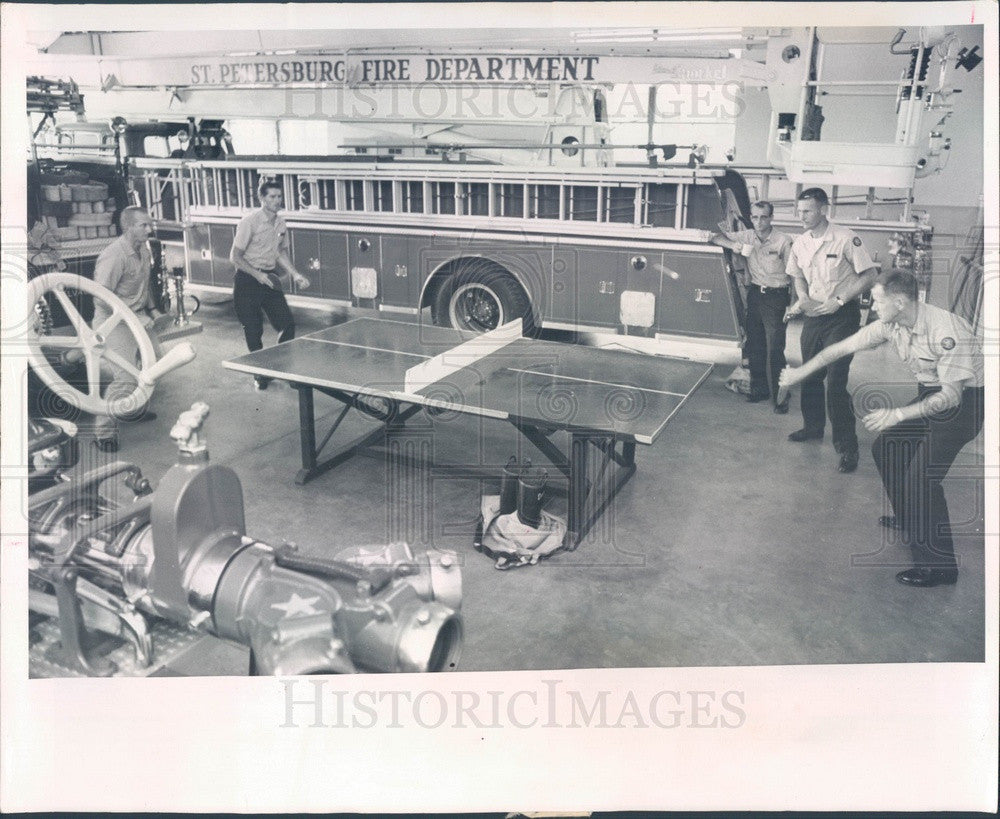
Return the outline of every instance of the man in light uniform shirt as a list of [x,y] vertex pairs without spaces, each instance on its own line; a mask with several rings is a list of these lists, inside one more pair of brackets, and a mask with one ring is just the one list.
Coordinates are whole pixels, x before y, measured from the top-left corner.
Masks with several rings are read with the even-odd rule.
[[[263,313],[279,334],[278,343],[295,338],[295,325],[282,288],[282,283],[276,271],[280,267],[299,287],[308,287],[310,281],[296,270],[289,257],[289,243],[286,223],[278,214],[283,200],[281,185],[273,180],[263,180],[258,187],[258,197],[262,207],[242,219],[237,226],[230,257],[237,269],[234,280],[234,309],[243,328],[248,350],[253,352],[262,348]],[[257,375],[255,385],[258,390],[266,389],[271,380]]]
[[[793,279],[798,300],[789,308],[788,315],[805,314],[800,345],[803,361],[807,362],[825,348],[850,336],[860,326],[860,309],[856,298],[871,287],[877,275],[877,271],[860,238],[850,230],[827,221],[828,198],[821,188],[809,188],[798,197],[798,213],[806,231],[794,239],[788,259],[787,272]],[[833,444],[839,455],[838,469],[842,472],[854,472],[858,462],[858,445],[855,419],[847,387],[851,360],[849,354],[824,369],[817,370],[802,383],[800,401],[804,427],[789,435],[789,440],[797,442],[823,438],[827,413],[831,424]]]
[[868,325],[849,338],[827,348],[798,369],[788,369],[781,375],[782,386],[788,387],[842,357],[888,343],[918,381],[918,396],[902,408],[872,410],[862,420],[868,431],[879,433],[871,449],[894,514],[880,518],[881,525],[901,531],[913,551],[915,567],[898,573],[897,580],[906,585],[924,587],[956,583],[958,572],[942,481],[962,447],[978,435],[984,420],[984,376],[982,344],[964,319],[945,310],[918,302],[916,278],[909,272],[895,270],[873,288],[873,300],[880,320]]
[[751,221],[754,229],[730,233],[715,234],[710,241],[746,258],[749,276],[747,304],[746,350],[750,373],[750,393],[746,401],[753,403],[772,399],[775,413],[784,414],[788,412],[788,399],[778,402],[778,378],[785,365],[786,326],[784,316],[790,302],[789,286],[791,281],[786,272],[787,260],[792,240],[790,236],[772,228],[773,206],[770,202],[758,201],[751,206]]
[[[94,281],[114,293],[134,312],[148,332],[153,325],[155,305],[150,287],[151,258],[147,243],[153,232],[152,222],[148,212],[141,208],[132,206],[122,210],[120,217],[121,236],[102,251],[95,262]],[[140,405],[126,418],[117,419],[111,415],[95,416],[95,443],[102,451],[113,452],[118,450],[117,420],[153,420],[157,415]],[[122,359],[130,363],[135,361],[138,349],[135,339],[127,325],[120,321],[106,336],[105,345],[107,350],[117,353]],[[109,401],[132,394],[137,385],[134,376],[106,358],[103,364],[112,377],[103,395]],[[96,329],[112,315],[108,305],[99,299],[95,299],[95,312],[91,327]],[[164,354],[154,333],[149,333],[157,359]]]

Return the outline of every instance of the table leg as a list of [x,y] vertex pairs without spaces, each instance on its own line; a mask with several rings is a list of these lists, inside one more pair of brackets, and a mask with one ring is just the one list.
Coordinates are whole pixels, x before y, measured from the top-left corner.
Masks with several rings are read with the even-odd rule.
[[296,477],[296,484],[304,484],[312,477],[317,463],[313,389],[307,385],[294,385],[298,393],[300,432],[300,442],[302,467]]
[[566,549],[571,550],[576,548],[580,539],[584,536],[586,524],[584,517],[589,490],[587,472],[588,438],[583,435],[571,434],[571,440],[567,524]]
[[[581,433],[572,435],[570,460],[567,549],[573,550],[602,516],[620,490],[635,472],[635,441],[623,441],[621,453],[616,451],[616,442],[614,438],[596,437]],[[587,452],[590,444],[600,451],[602,456],[593,482],[589,481]]]
[[[413,405],[400,410],[395,409],[384,417],[373,415],[366,406],[359,405],[354,396],[335,390],[319,388],[320,392],[331,396],[343,404],[342,409],[320,442],[317,445],[314,400],[314,389],[310,384],[293,385],[299,392],[300,443],[302,467],[296,475],[295,482],[301,485],[345,462],[356,454],[374,454],[366,450],[384,439],[388,429],[402,428],[408,418],[421,409],[421,405]],[[320,461],[320,457],[352,407],[380,421],[377,428],[343,443]]]

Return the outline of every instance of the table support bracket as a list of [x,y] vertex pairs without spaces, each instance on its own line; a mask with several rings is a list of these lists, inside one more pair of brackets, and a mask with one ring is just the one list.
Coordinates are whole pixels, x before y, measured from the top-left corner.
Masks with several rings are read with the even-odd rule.
[[[412,405],[400,410],[398,402],[385,402],[385,410],[381,411],[357,396],[339,390],[317,387],[306,384],[292,384],[298,393],[300,430],[301,468],[296,475],[295,484],[302,485],[326,472],[384,438],[389,430],[400,427],[420,409],[420,405]],[[319,457],[352,408],[379,421],[380,427],[343,443],[322,461]],[[316,441],[316,425],[313,389],[330,396],[341,402],[343,407],[318,445]]]
[[[358,454],[371,456],[386,455],[384,443],[387,434],[401,427],[423,407],[418,404],[401,407],[397,401],[375,400],[334,389],[296,383],[299,401],[300,437],[302,467],[296,475],[295,483],[302,485]],[[548,490],[557,495],[567,494],[567,525],[566,548],[571,551],[583,540],[636,470],[634,441],[588,432],[571,432],[569,456],[551,441],[547,432],[535,426],[511,419],[515,428],[537,448],[568,485],[566,491],[559,485],[551,485]],[[380,422],[379,427],[344,443],[321,460],[321,455],[352,408]],[[396,453],[390,456],[411,465],[422,466],[454,478],[496,478],[499,469],[472,465],[433,465],[418,457]],[[314,389],[339,400],[344,405],[317,446]],[[590,446],[596,449],[593,478],[588,474]]]

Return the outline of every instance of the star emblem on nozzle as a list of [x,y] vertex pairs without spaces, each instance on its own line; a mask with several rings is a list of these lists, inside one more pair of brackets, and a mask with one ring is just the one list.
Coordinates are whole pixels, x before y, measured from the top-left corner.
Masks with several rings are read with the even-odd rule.
[[297,593],[293,593],[287,602],[283,603],[275,603],[271,604],[272,608],[283,611],[286,617],[301,615],[310,615],[319,613],[315,606],[320,600],[319,596],[307,598],[300,597]]

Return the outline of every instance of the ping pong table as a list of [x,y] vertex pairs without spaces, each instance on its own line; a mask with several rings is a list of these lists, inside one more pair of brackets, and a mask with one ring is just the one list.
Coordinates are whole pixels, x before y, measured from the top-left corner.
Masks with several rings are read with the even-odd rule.
[[[567,483],[567,549],[575,548],[635,471],[635,444],[652,445],[675,413],[712,371],[710,364],[521,337],[520,320],[474,338],[455,329],[379,318],[359,318],[224,362],[227,369],[288,382],[298,393],[301,465],[295,481],[301,485],[357,454],[373,454],[378,444],[423,408],[431,415],[452,412],[509,422],[538,449]],[[378,421],[379,427],[323,454],[336,431],[352,409]],[[317,444],[315,392],[332,397],[342,405],[330,428]],[[447,465],[420,463],[460,477],[499,477],[500,465]],[[568,454],[549,438],[557,429],[569,433]],[[558,484],[550,488],[560,495],[564,489]],[[596,453],[597,461],[588,463],[588,456]]]

